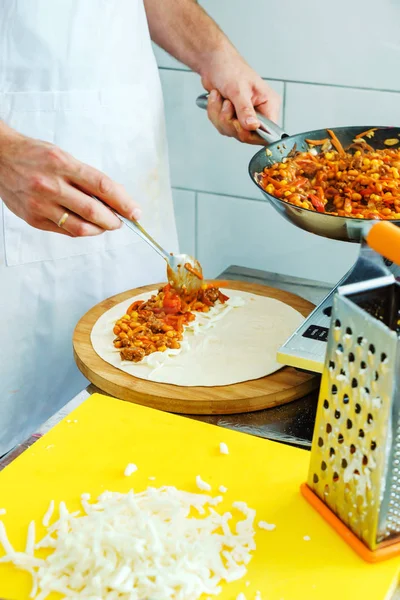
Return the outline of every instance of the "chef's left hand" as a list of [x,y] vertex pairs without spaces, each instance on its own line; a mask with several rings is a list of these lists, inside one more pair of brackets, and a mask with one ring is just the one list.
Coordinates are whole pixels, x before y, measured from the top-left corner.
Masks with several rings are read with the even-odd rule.
[[264,115],[274,122],[278,121],[281,102],[280,96],[237,54],[230,58],[216,57],[207,68],[207,72],[202,74],[202,82],[205,89],[210,92],[207,111],[210,120],[222,135],[233,137],[244,143],[266,145],[265,141],[254,132],[259,125],[255,110]]

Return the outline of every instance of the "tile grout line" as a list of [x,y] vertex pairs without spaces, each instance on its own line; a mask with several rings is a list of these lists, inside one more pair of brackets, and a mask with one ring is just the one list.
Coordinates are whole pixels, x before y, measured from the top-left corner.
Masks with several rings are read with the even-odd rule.
[[199,257],[198,256],[198,245],[199,247],[198,240],[198,193],[199,192],[195,191],[195,197],[194,201],[195,205],[195,209],[194,230],[194,240],[195,258]]
[[232,194],[219,192],[209,191],[189,188],[173,185],[172,186],[173,189],[194,193],[196,197],[195,200],[195,206],[197,211],[197,198],[198,194],[211,195],[222,197],[234,198],[248,201],[261,202],[269,205],[269,202],[261,197],[260,199],[244,196],[240,196]]
[[285,80],[283,83],[283,90],[282,109],[282,128],[285,132],[286,130],[286,109],[287,89],[287,84]]
[[[400,94],[400,90],[393,89],[387,88],[372,88],[364,86],[354,86],[345,84],[341,84],[296,80],[286,79],[270,78],[272,77],[262,76],[264,80],[281,83],[291,84],[310,85],[324,87],[328,87],[342,89],[365,91],[374,92],[389,93]],[[195,73],[189,69],[181,68],[158,66],[159,69],[163,71],[171,71],[187,73]]]

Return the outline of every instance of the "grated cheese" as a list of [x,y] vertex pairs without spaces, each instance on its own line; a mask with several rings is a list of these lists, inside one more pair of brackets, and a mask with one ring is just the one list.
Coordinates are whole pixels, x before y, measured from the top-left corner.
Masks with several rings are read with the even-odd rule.
[[303,537],[303,540],[306,541],[310,541],[311,539],[311,537],[307,535]]
[[[254,526],[255,511],[242,502],[233,505],[242,515],[231,530],[229,522],[233,516],[229,513],[219,514],[213,507],[221,500],[205,494],[194,494],[171,487],[151,488],[135,494],[132,490],[126,494],[106,491],[94,502],[89,505],[86,494],[81,499],[85,514],[70,513],[64,502],[59,503],[59,519],[46,529],[46,536],[35,545],[35,522],[31,522],[28,529],[26,552],[18,552],[9,541],[3,524],[0,520],[0,541],[6,553],[0,562],[9,562],[32,575],[33,585],[30,597],[43,600],[55,591],[68,600],[90,599],[113,600],[130,600],[163,598],[163,600],[198,600],[202,595],[215,596],[221,592],[220,583],[238,580],[247,573],[246,566],[251,559],[251,552],[255,549]],[[51,551],[46,558],[36,558],[34,552],[39,548],[47,548]],[[238,595],[239,600],[246,600],[244,595]],[[200,518],[194,511],[205,516]]]
[[223,442],[221,442],[219,446],[220,450],[220,453],[224,455],[228,455],[229,454],[229,450],[227,444]]
[[223,485],[219,486],[219,491],[222,493],[226,493],[228,490],[228,488]]
[[203,491],[211,491],[211,485],[203,480],[202,479],[200,475],[197,475],[196,478],[196,484],[199,489]]
[[2,508],[1,510],[0,508],[0,516],[5,515],[6,513],[6,509]]
[[245,597],[244,593],[240,592],[236,599],[237,600],[246,600],[246,595]]
[[131,463],[129,463],[125,469],[124,474],[124,475],[128,477],[138,470],[138,468],[135,464]]
[[270,524],[265,521],[259,521],[258,523],[258,527],[261,529],[268,531],[271,531],[275,529],[276,527],[276,525],[274,524]]

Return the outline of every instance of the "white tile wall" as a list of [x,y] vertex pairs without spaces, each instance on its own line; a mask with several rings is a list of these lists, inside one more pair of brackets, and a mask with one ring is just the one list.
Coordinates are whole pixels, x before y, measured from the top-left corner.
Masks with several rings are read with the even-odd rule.
[[287,132],[292,133],[302,132],[314,129],[329,127],[359,125],[381,125],[394,126],[400,124],[400,93],[380,92],[376,91],[340,88],[329,86],[298,84],[289,83],[286,87],[285,118],[285,127]]
[[196,242],[195,244],[196,228],[195,220],[196,218],[196,211],[195,207],[196,199],[196,193],[189,191],[173,189],[173,197],[179,241],[180,251],[192,255],[192,256],[196,254]]
[[[198,95],[204,92],[198,75],[191,72],[168,70],[161,70],[161,76],[165,99],[172,183],[174,187],[259,198],[259,193],[247,173],[248,162],[260,147],[246,145],[220,135],[209,121],[206,112],[198,108],[195,102]],[[283,83],[273,82],[273,87],[283,95]]]
[[[397,73],[400,62],[400,2],[396,0],[337,0],[329,2],[320,0],[210,0],[201,0],[200,3],[228,35],[235,45],[250,63],[263,77],[281,80],[321,83],[390,90],[400,90],[400,78]],[[165,53],[159,52],[158,58],[160,66],[179,67],[179,63],[168,58]]]
[[[205,9],[212,15],[252,66],[284,96],[283,122],[287,131],[292,132],[342,125],[400,125],[400,80],[398,68],[400,61],[400,0],[338,0],[329,3],[318,0],[250,0],[199,0]],[[164,91],[174,196],[181,247],[186,251],[196,250],[208,276],[214,276],[230,264],[236,264],[332,282],[337,281],[357,258],[358,246],[326,240],[296,229],[265,203],[247,173],[248,162],[257,149],[220,136],[208,121],[205,113],[196,107],[195,98],[203,92],[199,76],[157,48],[156,52]]]
[[198,226],[197,240],[198,256],[206,276],[214,277],[228,266],[233,264],[301,277],[334,283],[350,268],[356,259],[358,251],[358,245],[327,240],[301,230],[285,220],[266,202],[206,194],[198,194]]

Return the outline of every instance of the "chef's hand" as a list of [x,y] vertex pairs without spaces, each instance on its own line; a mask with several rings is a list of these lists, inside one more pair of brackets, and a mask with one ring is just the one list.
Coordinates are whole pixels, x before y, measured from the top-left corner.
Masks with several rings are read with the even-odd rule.
[[[73,237],[98,235],[105,231],[118,229],[122,222],[105,206],[89,195],[97,196],[127,218],[139,219],[141,211],[121,185],[115,182],[99,171],[81,162],[54,145],[21,135],[0,122],[0,197],[11,211],[35,228],[65,234]],[[66,212],[69,217],[58,226]]]
[[222,135],[233,137],[244,143],[266,145],[265,141],[253,131],[260,127],[255,110],[264,115],[274,122],[278,121],[281,102],[279,95],[235,52],[229,51],[226,56],[216,53],[214,59],[207,63],[206,71],[202,73],[202,82],[205,89],[210,92],[207,111],[210,120]]

